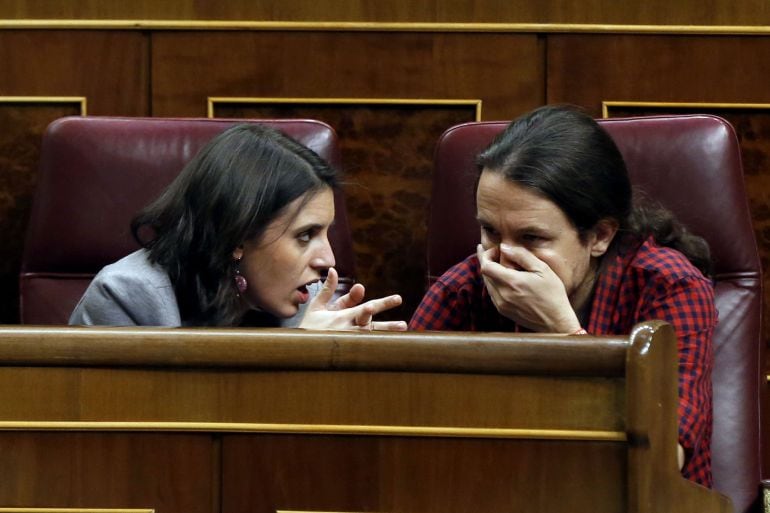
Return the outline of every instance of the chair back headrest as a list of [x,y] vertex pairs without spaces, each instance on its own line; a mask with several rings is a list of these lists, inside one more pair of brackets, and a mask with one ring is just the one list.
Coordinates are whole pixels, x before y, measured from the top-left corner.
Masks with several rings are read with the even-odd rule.
[[[693,232],[704,237],[710,243],[716,273],[730,273],[736,270],[758,268],[758,255],[745,193],[739,145],[733,129],[724,119],[708,115],[686,115],[607,119],[598,121],[612,136],[624,157],[632,183],[668,208]],[[478,173],[474,158],[507,126],[507,121],[466,123],[449,128],[441,137],[436,149],[429,233],[428,259],[430,276],[436,277],[472,252],[479,239],[479,229],[475,220],[475,185]],[[457,212],[457,222],[446,218],[442,212]]]
[[[337,137],[333,129],[318,120],[262,120],[171,118],[69,117],[53,121],[44,134],[41,149],[39,180],[33,204],[22,261],[20,288],[21,322],[28,324],[66,324],[70,313],[95,273],[138,248],[130,233],[130,222],[136,213],[158,196],[202,146],[224,130],[236,124],[247,122],[260,123],[279,130],[316,152],[336,169],[341,167]],[[335,193],[336,218],[329,235],[341,276],[352,278],[354,273],[352,245],[343,195],[339,191]]]

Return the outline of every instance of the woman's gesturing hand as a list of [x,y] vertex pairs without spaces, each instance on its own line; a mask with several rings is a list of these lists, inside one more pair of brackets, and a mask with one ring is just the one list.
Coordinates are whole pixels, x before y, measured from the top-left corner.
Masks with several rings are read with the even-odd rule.
[[373,316],[384,311],[399,306],[402,302],[401,295],[393,295],[382,298],[370,300],[362,303],[365,292],[364,286],[360,284],[353,285],[348,293],[332,302],[331,301],[338,284],[338,274],[334,268],[329,268],[327,279],[320,291],[309,304],[299,328],[309,329],[348,330],[370,331],[375,330],[404,331],[408,328],[405,321],[373,321]]
[[[539,332],[572,333],[580,328],[580,323],[570,303],[563,283],[548,265],[524,248],[505,247],[501,249],[495,246],[485,251],[480,243],[476,249],[485,285],[495,306],[500,314],[529,329]],[[501,251],[505,251],[505,261],[513,263],[514,267],[507,267],[499,263]]]

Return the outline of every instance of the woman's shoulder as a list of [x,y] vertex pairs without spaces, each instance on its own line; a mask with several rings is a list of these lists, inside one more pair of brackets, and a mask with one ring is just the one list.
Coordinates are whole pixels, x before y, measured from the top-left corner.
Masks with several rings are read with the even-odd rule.
[[101,285],[145,286],[155,288],[172,288],[168,274],[161,266],[150,261],[148,253],[145,249],[140,249],[103,268],[94,278],[94,284]]
[[150,262],[145,250],[139,250],[103,268],[93,279],[70,317],[70,324],[101,325],[124,325],[180,326],[179,313],[173,288],[167,273],[160,267]]

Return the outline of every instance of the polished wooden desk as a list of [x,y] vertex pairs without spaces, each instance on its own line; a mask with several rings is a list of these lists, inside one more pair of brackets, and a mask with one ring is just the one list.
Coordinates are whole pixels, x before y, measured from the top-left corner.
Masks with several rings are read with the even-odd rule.
[[500,512],[731,512],[728,499],[683,479],[676,468],[676,342],[669,326],[649,322],[636,328],[630,337],[576,337],[504,334],[324,333],[295,330],[220,330],[0,327],[0,507],[29,512],[29,508],[62,508],[64,512],[93,508],[164,513],[385,512],[443,513]]

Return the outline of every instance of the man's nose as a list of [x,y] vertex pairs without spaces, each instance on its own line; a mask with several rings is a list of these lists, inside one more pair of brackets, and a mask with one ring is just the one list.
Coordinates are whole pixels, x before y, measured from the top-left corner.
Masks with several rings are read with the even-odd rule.
[[514,241],[507,240],[503,240],[498,247],[500,256],[499,263],[504,267],[517,270],[521,270],[520,265],[511,259],[507,254],[507,253],[502,251],[502,244],[512,249],[516,249],[517,245]]

